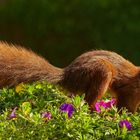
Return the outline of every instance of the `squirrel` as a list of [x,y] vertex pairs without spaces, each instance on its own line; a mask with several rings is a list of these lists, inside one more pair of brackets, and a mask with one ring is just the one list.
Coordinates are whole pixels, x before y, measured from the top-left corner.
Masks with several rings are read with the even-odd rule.
[[25,48],[4,42],[0,42],[0,88],[7,86],[9,87],[18,85],[20,83],[28,83],[36,81],[47,81],[53,84],[57,84],[61,86],[68,91],[75,95],[79,93],[85,93],[85,100],[88,104],[92,112],[95,108],[95,104],[105,93],[108,89],[110,91],[111,95],[116,97],[116,102],[117,102],[116,106],[120,109],[123,107],[127,108],[130,112],[134,113],[137,109],[140,103],[140,68],[136,66],[118,54],[114,52],[103,50],[94,50],[84,53],[75,59],[71,64],[64,68],[58,68],[54,66],[42,57],[38,55],[32,51]]

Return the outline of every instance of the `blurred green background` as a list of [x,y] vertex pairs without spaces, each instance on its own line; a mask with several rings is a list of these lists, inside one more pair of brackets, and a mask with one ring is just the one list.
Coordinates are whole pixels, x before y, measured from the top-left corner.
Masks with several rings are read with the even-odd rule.
[[45,57],[53,64],[57,66],[63,67],[67,65],[76,57],[82,53],[89,50],[96,49],[103,49],[112,50],[117,52],[133,62],[138,65],[140,65],[140,10],[140,0],[74,0],[10,0],[0,0],[0,40],[9,42],[25,46],[31,49]]

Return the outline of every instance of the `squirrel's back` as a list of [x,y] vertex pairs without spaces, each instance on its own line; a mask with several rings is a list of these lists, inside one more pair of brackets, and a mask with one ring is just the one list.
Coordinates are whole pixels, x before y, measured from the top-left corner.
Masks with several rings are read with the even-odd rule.
[[107,61],[111,64],[113,68],[117,70],[117,71],[128,70],[128,72],[131,71],[131,70],[136,68],[136,66],[129,61],[124,58],[118,54],[114,52],[110,51],[102,50],[92,50],[94,51],[90,51],[83,54],[78,57],[72,62],[70,66],[74,66],[72,65],[76,66],[85,64],[89,64],[90,66],[91,62],[93,65],[95,61],[97,61],[102,60]]

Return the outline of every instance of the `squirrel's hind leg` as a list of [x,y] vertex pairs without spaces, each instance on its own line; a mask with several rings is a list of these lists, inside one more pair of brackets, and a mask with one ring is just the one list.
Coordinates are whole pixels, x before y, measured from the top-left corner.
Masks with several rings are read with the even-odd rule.
[[102,64],[102,67],[100,64],[100,68],[102,69],[96,69],[98,70],[93,72],[95,72],[91,81],[90,80],[90,84],[85,96],[85,99],[88,104],[89,104],[90,108],[91,111],[95,110],[95,104],[97,101],[98,100],[101,98],[108,89],[111,81],[112,79],[112,72],[110,68],[110,67],[107,66],[109,65]]

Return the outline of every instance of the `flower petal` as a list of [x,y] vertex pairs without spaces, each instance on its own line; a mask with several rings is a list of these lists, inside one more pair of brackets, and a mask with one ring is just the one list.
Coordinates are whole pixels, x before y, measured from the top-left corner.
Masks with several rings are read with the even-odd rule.
[[17,107],[15,107],[12,111],[8,118],[7,119],[7,120],[11,120],[12,119],[17,118],[16,114],[15,114]]
[[126,120],[121,120],[119,123],[120,127],[122,127],[123,129],[124,125],[127,129],[128,130],[132,130],[132,126],[130,122]]
[[66,112],[68,114],[68,118],[70,118],[72,116],[74,109],[73,105],[65,103],[66,104],[62,104],[60,107],[60,111],[62,112]]
[[49,112],[42,112],[41,114],[43,118],[48,119],[46,120],[50,120],[52,118],[52,114]]
[[96,102],[95,107],[96,110],[99,114],[101,111],[100,106],[101,108],[101,106],[105,108],[110,108],[116,103],[116,99],[113,98],[111,101],[106,101],[108,102],[102,101]]

